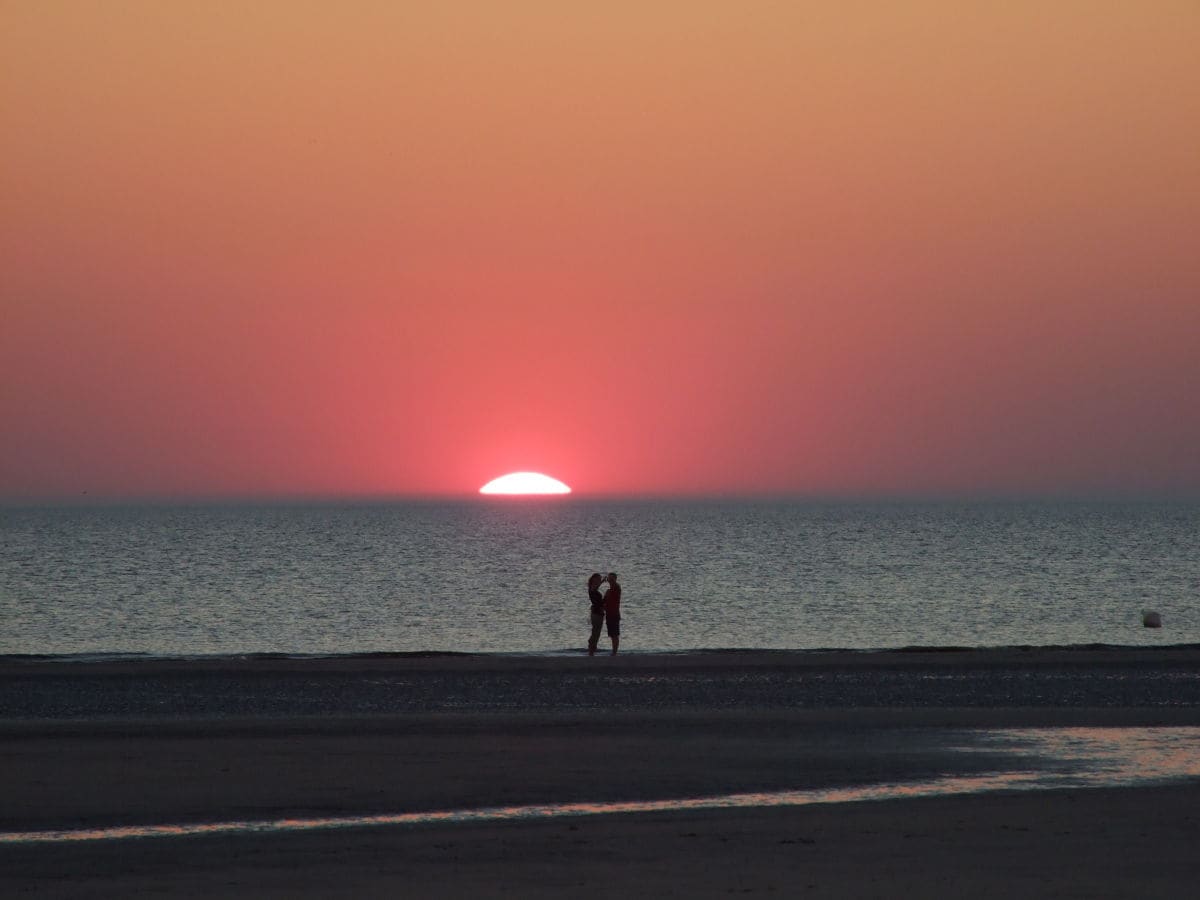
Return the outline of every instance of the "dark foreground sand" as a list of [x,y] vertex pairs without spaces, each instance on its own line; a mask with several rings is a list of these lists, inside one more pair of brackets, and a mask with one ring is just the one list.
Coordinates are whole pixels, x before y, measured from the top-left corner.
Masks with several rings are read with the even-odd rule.
[[[1143,650],[1135,656],[1070,657],[1071,670],[1096,666],[1098,691],[1075,705],[871,706],[788,708],[782,701],[749,709],[706,707],[704,695],[654,708],[652,698],[678,698],[679,683],[725,669],[720,691],[734,690],[760,666],[792,665],[763,657],[623,661],[613,686],[634,675],[653,684],[680,666],[687,676],[660,695],[649,689],[633,710],[593,704],[522,711],[468,708],[358,716],[344,714],[354,703],[310,716],[177,715],[73,718],[0,708],[0,829],[6,832],[114,825],[390,813],[521,804],[694,797],[739,792],[901,782],[1012,767],[976,739],[979,729],[1032,726],[1200,726],[1200,705],[1172,702],[1166,684],[1200,677],[1194,651],[1174,651],[1166,674],[1151,672],[1164,656]],[[277,834],[144,839],[73,844],[0,845],[0,894],[7,896],[656,896],[712,897],[745,894],[828,897],[967,896],[1192,897],[1200,880],[1200,783],[956,796],[753,810],[714,810]],[[130,689],[127,680],[105,681],[104,668],[16,663],[0,666],[0,694],[57,679],[47,697],[78,677],[95,679],[97,692]],[[433,670],[451,691],[464,673],[503,670],[510,681],[526,678],[521,663],[450,659],[373,663],[365,677],[412,669]],[[287,668],[299,681],[221,682],[296,691],[331,666],[347,692],[364,676],[357,663],[287,663],[246,663]],[[1024,674],[1035,699],[1044,695],[1038,685],[1063,678],[1057,656],[1038,654],[995,663],[998,685]],[[1151,671],[1134,695],[1151,698],[1142,705],[1102,703],[1113,664],[1132,681]],[[872,657],[886,685],[905,666],[926,679],[924,663]],[[580,667],[579,659],[537,660],[530,683]],[[145,663],[135,674],[153,691],[155,680],[195,668]],[[811,671],[836,679],[839,667],[863,661],[833,655]],[[936,667],[963,665],[939,654]]]

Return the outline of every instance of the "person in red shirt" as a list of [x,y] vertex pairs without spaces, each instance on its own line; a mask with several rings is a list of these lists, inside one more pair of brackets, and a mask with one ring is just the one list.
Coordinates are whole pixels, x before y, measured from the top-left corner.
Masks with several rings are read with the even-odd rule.
[[617,655],[620,636],[620,603],[622,590],[616,573],[610,572],[605,579],[608,584],[608,588],[604,596],[604,608],[607,631],[612,643],[612,655]]

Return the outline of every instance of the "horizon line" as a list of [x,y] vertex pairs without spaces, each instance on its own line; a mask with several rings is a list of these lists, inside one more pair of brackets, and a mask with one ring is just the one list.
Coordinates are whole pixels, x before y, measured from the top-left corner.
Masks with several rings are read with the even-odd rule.
[[1029,491],[852,491],[837,492],[771,491],[590,492],[573,489],[570,494],[487,495],[474,491],[450,492],[283,492],[144,493],[97,493],[25,495],[0,495],[0,507],[133,505],[206,505],[277,504],[282,505],[371,504],[459,502],[494,504],[529,502],[568,504],[580,501],[630,502],[635,501],[793,502],[800,503],[972,503],[1073,502],[1200,502],[1200,489],[1179,489],[1148,491],[1093,490]]

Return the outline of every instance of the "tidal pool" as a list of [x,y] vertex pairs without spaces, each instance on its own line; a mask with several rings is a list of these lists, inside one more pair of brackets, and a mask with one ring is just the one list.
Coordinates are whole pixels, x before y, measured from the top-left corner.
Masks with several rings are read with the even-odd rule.
[[957,753],[999,753],[1012,759],[1012,768],[983,773],[829,788],[741,793],[700,797],[590,803],[582,802],[307,818],[155,824],[0,833],[0,844],[58,843],[214,835],[283,833],[354,828],[431,826],[446,823],[545,820],[550,818],[713,809],[780,807],[999,792],[1125,786],[1200,778],[1200,727],[1151,727],[1147,728],[1061,728],[964,731],[964,741],[950,748]]

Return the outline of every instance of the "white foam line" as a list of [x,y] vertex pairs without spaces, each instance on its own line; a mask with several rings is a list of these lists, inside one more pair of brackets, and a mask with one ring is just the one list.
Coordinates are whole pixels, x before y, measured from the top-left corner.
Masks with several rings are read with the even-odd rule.
[[435,811],[252,821],[152,824],[0,833],[0,844],[69,843],[154,838],[292,833],[324,830],[511,821],[534,821],[566,817],[721,809],[764,808],[860,802],[1011,791],[1124,786],[1200,778],[1200,728],[1087,729],[1072,728],[983,731],[984,743],[997,742],[1000,750],[1020,750],[1066,764],[1049,771],[1018,770],[969,776],[949,776],[923,781],[818,789],[741,793],[686,799],[528,805]]
[[761,808],[859,802],[1053,787],[1035,773],[1008,773],[967,778],[946,778],[921,782],[810,790],[746,793],[686,799],[532,805],[335,817],[118,826],[110,827],[0,833],[0,844],[65,843],[155,838],[287,833],[356,828],[433,825],[443,823],[463,824],[504,821],[532,821],[563,817],[722,809]]

